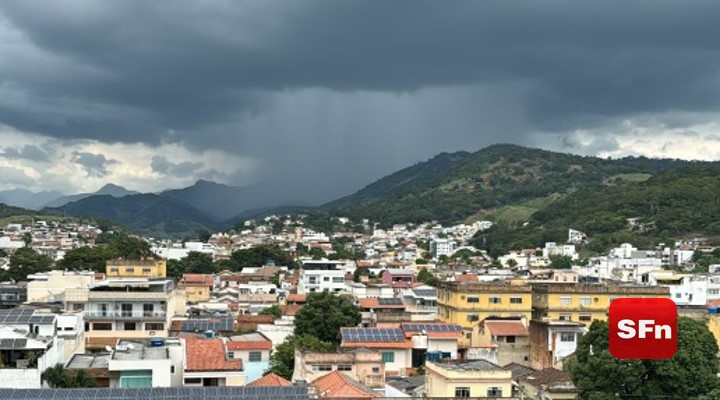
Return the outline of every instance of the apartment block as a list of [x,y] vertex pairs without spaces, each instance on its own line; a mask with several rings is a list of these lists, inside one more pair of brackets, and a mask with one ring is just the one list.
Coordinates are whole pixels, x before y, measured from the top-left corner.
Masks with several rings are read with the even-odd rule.
[[346,289],[345,280],[346,273],[343,261],[317,260],[302,260],[302,266],[299,272],[299,277],[297,285],[297,293],[302,294],[313,292],[340,292]]
[[143,259],[139,260],[125,259],[115,259],[106,262],[106,276],[109,278],[165,278],[167,271],[166,261],[163,259]]
[[485,360],[457,360],[444,362],[433,362],[429,361],[425,364],[426,378],[426,395],[429,399],[433,397],[446,398],[503,398],[512,397],[512,372]]

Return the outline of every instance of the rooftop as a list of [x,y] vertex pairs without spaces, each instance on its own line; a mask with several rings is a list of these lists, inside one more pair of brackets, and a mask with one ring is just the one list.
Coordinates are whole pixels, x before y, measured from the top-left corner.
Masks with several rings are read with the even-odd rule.
[[102,354],[75,354],[71,359],[65,368],[72,369],[83,369],[102,368],[104,369],[108,367],[111,354],[109,353]]
[[495,364],[485,360],[448,360],[450,361],[436,362],[428,362],[447,370],[462,371],[505,371],[505,369]]
[[222,338],[203,338],[185,337],[186,347],[186,371],[227,371],[234,370],[241,371],[243,368],[241,359],[228,359],[226,356],[226,351],[224,342]]
[[335,371],[323,376],[315,380],[312,384],[317,390],[320,397],[325,398],[360,398],[379,397],[373,390],[349,377],[341,372]]
[[169,359],[169,354],[168,347],[171,345],[166,342],[161,346],[151,346],[149,342],[138,340],[126,340],[122,339],[117,342],[117,345],[112,353],[112,360],[158,360]]
[[527,328],[521,321],[501,320],[487,320],[483,322],[486,329],[487,328],[493,336],[529,336],[529,332]]
[[0,389],[0,398],[6,400],[51,399],[77,399],[134,400],[140,398],[158,400],[199,399],[211,400],[216,399],[232,399],[255,400],[280,399],[287,400],[305,400],[310,398],[306,387],[293,386],[285,387],[263,387],[257,386],[229,387],[177,387],[133,389],[111,388],[59,389]]
[[273,373],[270,373],[248,384],[247,383],[247,387],[283,387],[292,386],[291,382]]

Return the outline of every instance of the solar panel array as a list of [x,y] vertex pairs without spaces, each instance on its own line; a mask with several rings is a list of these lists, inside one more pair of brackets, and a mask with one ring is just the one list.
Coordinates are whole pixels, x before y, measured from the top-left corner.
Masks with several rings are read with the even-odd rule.
[[193,331],[191,332],[200,331],[234,331],[234,326],[233,319],[229,318],[225,318],[218,320],[189,320],[183,321],[181,327],[181,331]]
[[399,298],[378,298],[378,304],[381,305],[403,305],[402,300]]
[[25,308],[16,308],[14,309],[0,310],[0,325],[7,324],[5,325],[22,324],[51,324],[55,320],[56,316],[51,314],[35,314],[35,309]]
[[5,338],[0,340],[0,349],[6,350],[10,350],[25,349],[27,345],[27,338]]
[[148,398],[155,400],[205,399],[212,400],[234,400],[242,398],[244,400],[264,400],[274,398],[292,400],[304,400],[309,398],[307,387],[291,386],[289,387],[187,387],[134,389],[118,388],[55,389],[0,389],[0,399],[9,400],[86,399],[120,400]]
[[343,341],[354,342],[397,342],[404,341],[405,339],[402,329],[384,328],[342,328],[341,331]]
[[417,296],[424,297],[437,297],[437,293],[436,290],[432,289],[414,289],[413,291]]
[[452,324],[424,324],[420,323],[418,324],[403,324],[402,326],[405,331],[410,332],[419,332],[423,331],[430,332],[462,332],[462,327],[458,325]]

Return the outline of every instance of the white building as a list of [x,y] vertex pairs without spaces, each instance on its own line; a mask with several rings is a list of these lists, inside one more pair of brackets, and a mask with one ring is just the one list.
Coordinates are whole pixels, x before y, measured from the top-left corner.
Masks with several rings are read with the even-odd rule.
[[579,258],[575,245],[559,245],[554,242],[546,242],[543,251],[543,257],[548,258],[551,256],[565,256],[570,257],[574,260]]
[[673,271],[660,270],[647,273],[642,276],[642,283],[654,286],[661,286],[668,287],[670,291],[670,298],[678,305],[683,305],[706,306],[708,299],[708,282],[706,277],[689,274],[678,274]]
[[430,251],[435,257],[439,257],[445,255],[447,256],[453,254],[455,251],[456,246],[456,242],[448,239],[435,238],[430,241]]
[[343,261],[320,260],[302,260],[302,266],[299,273],[299,278],[297,290],[298,294],[303,294],[313,292],[321,292],[325,291],[332,292],[340,292],[346,289],[345,281],[346,269]]
[[183,386],[183,367],[185,356],[185,349],[184,342],[179,339],[168,339],[161,342],[157,341],[152,344],[143,340],[120,340],[112,351],[108,365],[108,371],[120,372],[120,377],[116,387],[127,388],[172,387]]
[[41,314],[32,309],[25,309],[18,308],[7,310],[0,310],[0,360],[2,364],[0,371],[0,388],[42,388],[41,375],[44,370],[59,363],[64,363],[64,341],[57,338],[56,319],[55,314]]

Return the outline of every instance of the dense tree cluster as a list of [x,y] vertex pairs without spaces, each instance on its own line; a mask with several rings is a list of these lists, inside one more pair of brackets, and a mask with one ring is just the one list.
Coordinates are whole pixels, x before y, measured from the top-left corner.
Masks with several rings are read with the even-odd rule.
[[666,360],[619,360],[612,356],[608,349],[608,322],[593,321],[588,333],[580,339],[574,357],[567,366],[580,393],[579,399],[598,400],[625,398],[649,398],[688,399],[709,394],[718,387],[718,362],[717,358],[718,346],[714,336],[703,322],[680,316],[678,323],[678,352],[673,358]]
[[52,388],[82,388],[95,387],[96,383],[95,380],[88,376],[84,370],[80,369],[74,373],[70,373],[64,368],[62,364],[56,364],[56,365],[48,368],[42,372],[41,377],[42,381],[46,383]]

